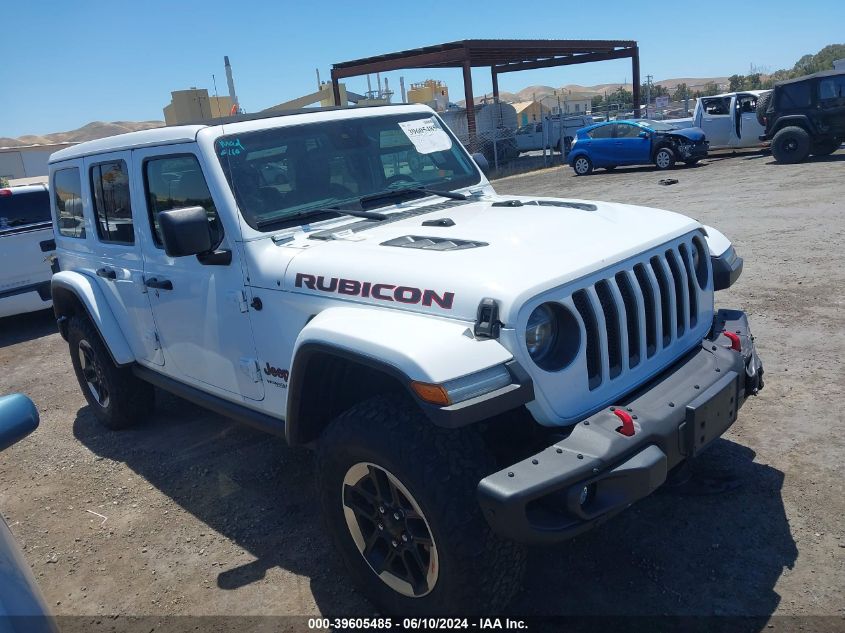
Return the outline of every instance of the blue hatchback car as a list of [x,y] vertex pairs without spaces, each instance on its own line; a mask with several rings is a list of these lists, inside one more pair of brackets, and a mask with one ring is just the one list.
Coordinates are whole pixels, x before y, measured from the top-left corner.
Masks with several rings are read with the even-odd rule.
[[646,120],[624,120],[600,123],[578,130],[568,157],[568,162],[578,176],[589,174],[596,168],[610,169],[622,165],[655,164],[660,170],[671,169],[678,161],[690,165],[707,156],[709,144],[701,128],[688,128],[676,129],[668,123]]

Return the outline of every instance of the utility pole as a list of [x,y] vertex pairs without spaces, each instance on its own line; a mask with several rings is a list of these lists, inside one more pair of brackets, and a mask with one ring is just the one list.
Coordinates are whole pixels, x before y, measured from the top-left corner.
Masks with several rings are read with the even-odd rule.
[[651,93],[652,79],[654,77],[650,74],[646,76],[646,101],[647,99],[646,108],[646,115],[647,117],[651,106]]

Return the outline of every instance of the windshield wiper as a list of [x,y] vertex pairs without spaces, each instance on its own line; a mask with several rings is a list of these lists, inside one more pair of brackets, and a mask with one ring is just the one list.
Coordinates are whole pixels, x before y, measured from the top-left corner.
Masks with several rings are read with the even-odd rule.
[[436,190],[423,187],[404,187],[406,188],[389,189],[376,193],[363,196],[358,200],[362,204],[376,200],[399,197],[403,197],[411,193],[420,193],[428,195],[434,195],[456,200],[465,200],[469,199],[467,195],[457,192]]
[[273,225],[315,216],[330,213],[341,215],[346,215],[379,221],[386,220],[389,216],[383,213],[337,208],[316,208],[292,215],[285,216],[261,220],[257,222],[256,226],[260,229]]

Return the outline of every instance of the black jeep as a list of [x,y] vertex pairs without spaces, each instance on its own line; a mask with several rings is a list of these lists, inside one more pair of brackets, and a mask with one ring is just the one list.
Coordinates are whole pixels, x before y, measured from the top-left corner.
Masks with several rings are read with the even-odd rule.
[[803,161],[809,155],[826,156],[837,150],[845,138],[845,71],[836,70],[821,72],[777,83],[771,92],[763,94],[758,100],[757,115],[759,121],[765,128],[765,133],[759,137],[761,141],[771,140],[771,152],[777,161],[783,163],[795,163]]

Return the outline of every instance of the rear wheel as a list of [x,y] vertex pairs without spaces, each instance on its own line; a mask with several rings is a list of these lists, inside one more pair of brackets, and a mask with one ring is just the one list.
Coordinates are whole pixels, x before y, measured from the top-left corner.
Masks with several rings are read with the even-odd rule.
[[413,404],[397,396],[380,396],[354,406],[331,423],[320,438],[317,454],[318,470],[318,494],[327,531],[357,586],[378,608],[391,615],[425,616],[457,614],[481,614],[502,609],[520,587],[525,561],[523,548],[492,533],[481,513],[475,494],[478,481],[497,467],[478,434],[472,429],[441,429],[433,426]]
[[788,164],[797,163],[806,159],[810,152],[810,137],[806,130],[800,127],[794,126],[790,126],[782,129],[776,133],[771,143],[771,148],[772,154],[777,162]]
[[811,147],[811,154],[817,156],[826,156],[831,154],[837,150],[842,143],[841,139],[835,138],[837,139],[830,139],[823,141],[814,142]]
[[658,169],[663,170],[671,169],[675,164],[676,160],[675,155],[671,148],[667,147],[661,147],[655,155],[654,162]]
[[591,173],[593,169],[593,165],[590,159],[586,155],[581,155],[576,158],[573,163],[573,168],[576,175],[580,176],[587,175]]
[[151,412],[154,405],[154,390],[151,385],[136,378],[129,369],[116,366],[98,332],[89,319],[81,316],[75,316],[70,319],[68,326],[68,341],[72,364],[82,391],[96,416],[104,426],[116,430],[133,426]]

